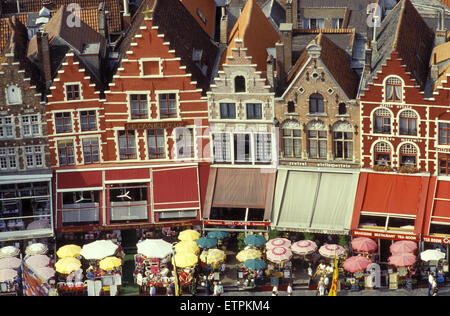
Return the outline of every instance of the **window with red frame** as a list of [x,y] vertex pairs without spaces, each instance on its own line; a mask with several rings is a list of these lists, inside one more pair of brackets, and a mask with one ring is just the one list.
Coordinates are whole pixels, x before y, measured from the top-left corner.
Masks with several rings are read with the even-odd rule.
[[58,133],[62,133],[71,132],[72,130],[71,113],[69,112],[63,112],[59,113],[55,113],[55,122],[56,132]]
[[88,131],[95,130],[97,129],[96,118],[96,112],[95,110],[91,110],[89,111],[81,111],[80,114],[81,127],[81,131]]
[[374,133],[389,134],[391,133],[391,114],[388,110],[383,108],[384,109],[379,109],[375,111],[374,116]]
[[442,175],[450,175],[450,154],[443,154],[439,155],[439,174]]
[[405,144],[401,146],[400,151],[400,167],[416,168],[417,164],[417,151],[416,147],[412,144]]
[[118,131],[119,145],[120,160],[132,159],[136,159],[137,157],[136,150],[136,146],[135,131],[133,130],[127,130],[123,131]]
[[60,166],[74,165],[75,164],[74,159],[74,145],[72,140],[62,140],[57,143],[59,158],[59,162]]
[[400,135],[409,135],[416,136],[417,134],[417,116],[415,112],[410,110],[406,110],[400,113]]
[[79,100],[80,98],[80,88],[79,84],[75,84],[71,85],[66,85],[66,92],[67,100]]
[[143,94],[139,94],[141,95],[130,95],[131,117],[131,119],[147,119],[148,117],[148,108],[147,95]]
[[95,163],[99,162],[99,143],[97,138],[89,138],[87,139],[83,139],[83,143],[84,163],[87,164]]
[[175,118],[177,117],[177,113],[176,104],[177,102],[175,93],[169,93],[167,94],[160,94],[159,97],[159,104],[160,118]]
[[148,150],[149,158],[152,159],[158,159],[165,158],[165,148],[164,129],[151,129],[147,131],[148,135]]
[[450,145],[450,123],[439,123],[439,144],[442,145]]

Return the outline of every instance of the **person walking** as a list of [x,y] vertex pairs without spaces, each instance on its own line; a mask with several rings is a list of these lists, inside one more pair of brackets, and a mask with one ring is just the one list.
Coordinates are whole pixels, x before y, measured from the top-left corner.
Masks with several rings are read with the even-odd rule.
[[318,284],[318,292],[319,296],[324,296],[325,292],[325,284],[324,279],[325,278],[321,277]]
[[290,282],[287,287],[287,294],[288,296],[292,296],[293,290],[292,285]]
[[223,296],[223,292],[224,292],[222,283],[223,282],[219,281],[217,291],[218,296]]
[[276,286],[274,286],[272,292],[272,296],[278,296],[278,287]]
[[430,272],[429,271],[428,282],[428,296],[431,296],[432,292],[432,286],[434,278],[433,274]]
[[432,287],[431,292],[432,290],[432,296],[438,296],[438,284],[436,279],[434,276],[432,283]]
[[214,284],[213,292],[213,296],[219,296],[218,288],[219,288],[217,281],[215,281]]

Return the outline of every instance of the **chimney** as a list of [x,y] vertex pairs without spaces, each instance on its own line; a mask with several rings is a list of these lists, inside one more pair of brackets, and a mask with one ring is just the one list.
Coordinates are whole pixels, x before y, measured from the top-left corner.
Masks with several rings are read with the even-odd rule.
[[274,66],[274,59],[272,55],[269,55],[267,59],[266,67],[266,71],[267,79],[271,88],[272,91],[275,90],[275,85]]
[[292,4],[292,0],[287,0],[286,5],[286,23],[293,23],[293,15]]
[[98,26],[99,32],[108,42],[109,44],[109,38],[107,21],[106,17],[105,6],[104,2],[101,2],[98,7]]
[[285,48],[284,47],[284,43],[280,42],[275,43],[276,53],[276,62],[277,82],[277,87],[281,88],[285,88],[284,87],[286,80],[286,72],[284,71],[285,67],[284,62],[285,58],[284,57]]
[[38,55],[39,67],[41,71],[41,78],[45,81],[45,85],[47,89],[50,87],[52,79],[51,65],[50,58],[50,51],[48,35],[45,31],[37,31],[37,45]]
[[123,19],[123,24],[125,31],[131,24],[131,17],[129,9],[129,5],[128,0],[123,0],[124,11],[122,19]]
[[436,53],[433,53],[433,59],[431,65],[430,73],[430,77],[433,83],[436,82],[439,76],[439,68],[437,64],[437,58]]
[[226,13],[226,11],[225,7],[222,7],[222,16],[220,22],[220,44],[227,45],[228,39],[228,16]]
[[[284,71],[286,75],[289,71],[292,65],[292,43],[293,27],[292,23],[281,23],[279,28],[281,36],[281,40],[284,45],[284,55],[283,53],[284,61],[283,60],[284,67]],[[278,59],[278,54],[277,57]]]

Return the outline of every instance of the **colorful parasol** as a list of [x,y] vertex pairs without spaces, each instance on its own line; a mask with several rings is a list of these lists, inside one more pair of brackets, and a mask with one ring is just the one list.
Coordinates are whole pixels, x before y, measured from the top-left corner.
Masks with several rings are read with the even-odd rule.
[[260,270],[264,269],[267,265],[265,261],[260,259],[249,259],[244,262],[244,266],[249,269],[254,270]]
[[7,257],[9,258],[4,258],[0,259],[0,269],[16,269],[20,267],[22,263],[22,260],[16,257]]
[[261,251],[260,251],[256,249],[244,249],[239,252],[236,257],[240,262],[244,262],[250,259],[261,259],[262,255]]
[[48,266],[51,262],[51,258],[45,255],[32,255],[25,260],[25,263],[29,266],[33,268],[39,268]]
[[249,245],[257,247],[263,246],[267,241],[265,237],[259,234],[251,234],[253,235],[249,235],[243,239],[246,245]]
[[200,238],[200,236],[201,236],[199,232],[194,230],[185,230],[179,233],[178,239],[182,241],[194,241]]
[[113,270],[116,268],[120,267],[122,264],[122,260],[116,257],[106,257],[99,262],[99,265],[100,269],[107,271]]
[[57,252],[57,256],[60,258],[73,258],[79,256],[81,251],[82,250],[80,246],[72,244],[68,244],[70,245],[66,245],[59,248]]
[[85,245],[84,245],[80,253],[86,260],[100,260],[106,257],[113,256],[118,249],[118,245],[110,240],[98,240]]
[[410,253],[400,253],[392,256],[388,258],[388,263],[397,267],[404,267],[413,265],[416,261],[416,257],[414,254]]
[[2,269],[4,270],[0,270],[0,282],[4,282],[12,280],[17,277],[18,274],[16,270],[10,269]]
[[300,255],[308,255],[313,253],[318,250],[316,249],[318,248],[315,242],[308,240],[303,240],[295,242],[291,245],[291,249],[293,253]]
[[223,262],[226,258],[226,255],[224,251],[223,250],[215,249],[209,249],[206,258],[206,263],[209,264],[214,264]]
[[352,249],[358,252],[371,252],[376,251],[378,247],[377,243],[373,240],[369,238],[365,237],[356,237],[358,238],[354,238],[351,242]]
[[331,258],[343,256],[345,252],[345,250],[342,246],[334,244],[326,244],[319,248],[319,254],[327,258]]
[[192,253],[188,252],[183,252],[181,253],[176,253],[173,257],[173,262],[176,267],[184,268],[194,266],[198,261],[198,256]]
[[178,242],[175,246],[175,252],[178,253],[185,253],[185,252],[189,253],[198,254],[199,252],[199,248],[196,242],[194,241],[185,240],[185,241]]
[[390,247],[390,250],[393,255],[397,254],[406,253],[412,253],[417,250],[417,245],[415,242],[407,240],[400,240],[402,241],[397,241],[393,243]]
[[162,239],[147,239],[137,244],[137,252],[149,258],[159,258],[161,259],[173,253],[173,245],[167,242]]
[[344,261],[343,266],[343,268],[347,271],[354,273],[356,272],[366,270],[367,266],[371,264],[371,261],[367,258],[363,256],[352,256],[354,257],[350,257]]
[[282,247],[275,247],[267,250],[266,254],[266,258],[270,261],[276,263],[280,263],[291,259],[292,255],[292,251],[288,248]]
[[202,237],[198,239],[197,238],[196,242],[199,247],[204,248],[211,248],[217,246],[218,242],[218,238]]
[[67,257],[68,258],[63,258],[57,261],[55,265],[55,268],[57,272],[64,274],[69,274],[74,271],[79,269],[81,266],[81,261],[75,258]]
[[266,249],[272,249],[278,247],[282,247],[289,248],[291,245],[291,241],[285,238],[274,238],[276,239],[269,240],[266,244]]

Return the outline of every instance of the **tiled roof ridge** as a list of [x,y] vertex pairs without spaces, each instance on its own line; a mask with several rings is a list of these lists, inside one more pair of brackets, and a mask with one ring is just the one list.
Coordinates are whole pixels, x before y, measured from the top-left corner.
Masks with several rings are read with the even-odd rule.
[[294,33],[307,34],[325,33],[334,34],[344,34],[355,33],[357,29],[353,28],[344,28],[336,29],[330,28],[328,29],[293,29]]

